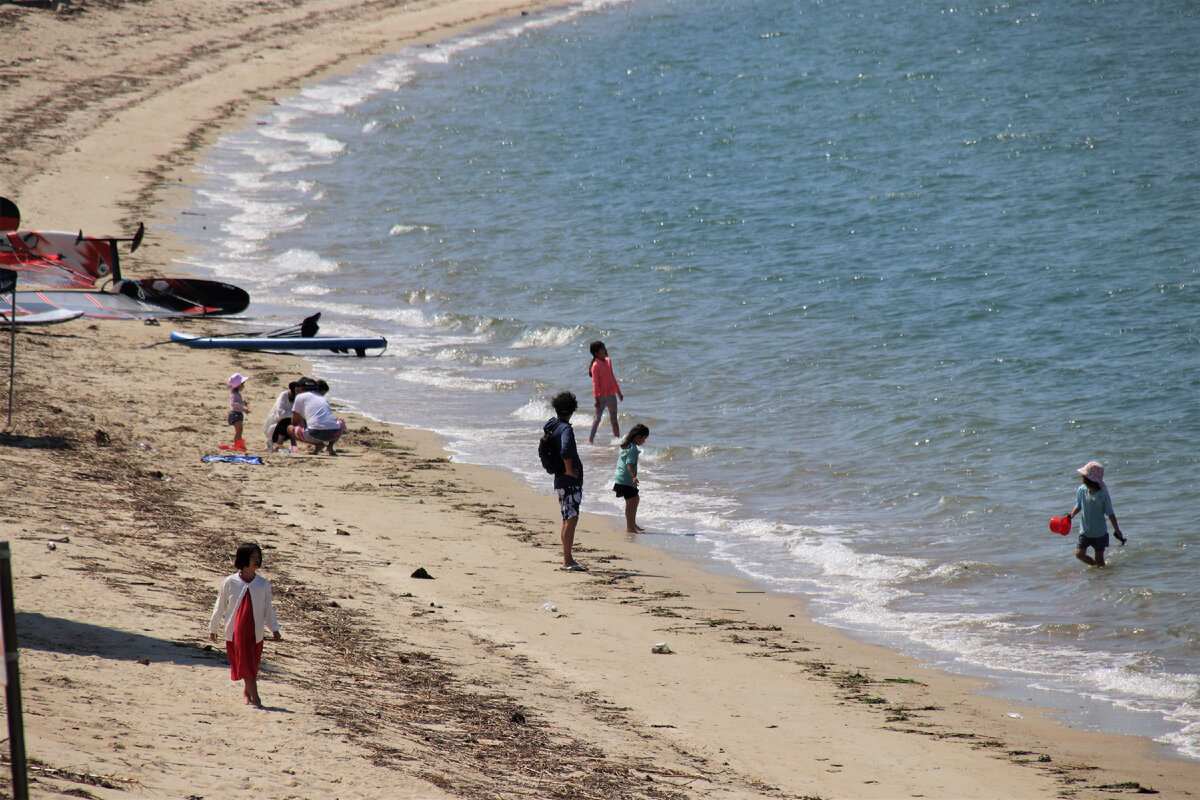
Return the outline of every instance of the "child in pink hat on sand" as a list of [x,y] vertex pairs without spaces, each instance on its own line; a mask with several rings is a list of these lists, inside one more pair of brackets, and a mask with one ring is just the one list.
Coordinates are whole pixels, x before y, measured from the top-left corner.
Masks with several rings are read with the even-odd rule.
[[245,377],[239,373],[235,373],[227,380],[231,395],[230,400],[230,410],[227,416],[227,423],[233,427],[234,431],[233,435],[234,441],[231,447],[222,447],[222,449],[231,449],[244,452],[246,447],[243,437],[243,428],[244,416],[250,412],[242,396],[241,390],[246,381]]
[[[1101,567],[1105,566],[1104,552],[1109,544],[1108,532],[1105,517],[1111,520],[1115,537],[1123,546],[1127,540],[1121,532],[1103,476],[1104,468],[1098,461],[1090,461],[1076,471],[1082,475],[1082,485],[1078,488],[1075,506],[1067,516],[1068,520],[1081,513],[1081,532],[1077,540],[1076,557],[1088,565]],[[1087,554],[1089,546],[1094,552],[1094,557]]]

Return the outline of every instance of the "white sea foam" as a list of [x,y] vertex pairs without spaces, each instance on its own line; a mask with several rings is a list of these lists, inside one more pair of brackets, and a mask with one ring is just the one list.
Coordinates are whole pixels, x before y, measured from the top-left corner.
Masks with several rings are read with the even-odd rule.
[[1084,676],[1088,683],[1096,687],[1107,695],[1131,693],[1181,703],[1198,696],[1200,689],[1200,678],[1194,675],[1160,672],[1148,673],[1129,664],[1116,666],[1108,665],[1090,670]]
[[476,392],[491,392],[511,390],[514,386],[513,382],[500,380],[475,378],[453,373],[437,371],[429,369],[419,370],[400,370],[395,373],[395,378],[405,382],[436,387],[442,389]]
[[1188,713],[1183,716],[1172,715],[1168,718],[1179,723],[1190,719],[1179,731],[1167,734],[1157,739],[1157,741],[1173,746],[1182,753],[1192,758],[1200,759],[1200,708],[1191,705]]
[[399,307],[381,307],[340,301],[323,302],[323,308],[331,315],[339,315],[344,317],[387,322],[392,322],[415,328],[428,327],[428,322],[424,315],[419,309]]
[[298,94],[283,101],[287,106],[300,109],[313,114],[330,115],[340,113],[346,109],[357,105],[373,93],[372,88],[364,84],[363,80],[349,81],[342,80],[333,82],[304,87]]
[[540,347],[556,347],[570,342],[582,332],[582,328],[575,326],[571,327],[561,326],[548,326],[525,331],[520,336],[511,346],[515,349],[520,349]]
[[495,341],[500,321],[493,317],[471,316],[449,313],[442,313],[435,317],[434,324],[448,331],[456,331],[467,330],[476,335],[479,341]]
[[253,241],[262,241],[276,235],[281,231],[289,230],[302,226],[307,219],[307,214],[297,211],[295,206],[282,203],[258,203],[246,204],[245,210],[231,217],[221,228],[232,237]]
[[448,63],[461,53],[482,46],[507,39],[518,37],[526,32],[555,26],[585,13],[593,12],[607,6],[617,5],[630,0],[587,0],[576,5],[552,10],[525,18],[518,24],[452,39],[438,44],[426,51],[419,54],[419,59],[427,63]]
[[338,263],[309,250],[297,248],[292,248],[272,258],[271,265],[277,276],[289,276],[323,274],[329,274],[337,271],[339,267]]
[[331,291],[328,287],[313,283],[291,283],[290,290],[296,294],[305,296],[316,297],[326,295]]
[[397,223],[389,229],[388,236],[396,236],[417,231],[424,232],[431,230],[431,226],[423,224],[403,224]]
[[543,399],[539,398],[530,400],[512,412],[511,416],[518,420],[530,422],[545,422],[549,417],[554,415],[554,411],[551,407],[548,399]]
[[450,346],[440,350],[435,356],[437,360],[464,363],[475,366],[494,367],[510,366],[518,360],[514,357],[500,356],[476,352],[466,348]]
[[335,139],[325,134],[314,132],[300,132],[278,128],[268,128],[263,131],[263,136],[277,140],[297,144],[307,153],[318,156],[331,156],[342,152],[345,148],[345,143]]

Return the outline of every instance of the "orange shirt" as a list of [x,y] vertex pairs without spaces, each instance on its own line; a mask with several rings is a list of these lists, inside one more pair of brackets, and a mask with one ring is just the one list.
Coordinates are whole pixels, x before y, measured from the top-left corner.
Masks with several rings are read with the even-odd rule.
[[593,382],[593,393],[596,397],[621,393],[613,371],[611,358],[593,360],[590,370]]

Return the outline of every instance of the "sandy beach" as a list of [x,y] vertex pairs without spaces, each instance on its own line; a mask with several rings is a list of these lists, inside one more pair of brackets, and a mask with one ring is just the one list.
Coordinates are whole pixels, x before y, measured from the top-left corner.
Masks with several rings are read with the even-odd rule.
[[[227,351],[195,351],[164,343],[173,325],[77,320],[60,326],[17,331],[13,425],[0,436],[0,467],[10,500],[0,516],[0,540],[12,543],[26,742],[32,797],[153,798],[1033,798],[1194,797],[1200,790],[1200,767],[1143,739],[1071,730],[1039,711],[979,694],[980,683],[939,672],[810,622],[799,599],[765,592],[628,536],[620,519],[584,514],[575,548],[591,573],[559,571],[557,501],[497,471],[452,462],[431,434],[347,415],[340,457],[264,453],[260,422],[282,388],[312,368],[297,357]],[[261,105],[376,56],[548,5],[517,0],[291,0],[75,1],[56,11],[40,3],[0,3],[1,194],[20,206],[24,227],[112,234],[146,222],[147,243],[123,265],[128,274],[177,274],[182,245],[161,231],[185,201],[181,191],[206,144]],[[239,541],[261,543],[284,639],[266,644],[260,686],[265,709],[245,706],[223,652],[208,640],[208,615]],[[226,379],[234,371],[249,376],[247,440],[263,465],[201,461],[228,440]],[[220,319],[189,323],[189,332],[222,331]]]

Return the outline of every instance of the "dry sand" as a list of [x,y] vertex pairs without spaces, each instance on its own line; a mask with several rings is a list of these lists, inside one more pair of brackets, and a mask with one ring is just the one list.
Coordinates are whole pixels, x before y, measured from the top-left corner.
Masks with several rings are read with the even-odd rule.
[[[977,686],[812,624],[797,599],[767,594],[630,540],[613,518],[584,515],[577,541],[588,575],[558,572],[557,503],[503,474],[450,462],[430,435],[351,417],[340,457],[264,454],[263,466],[202,462],[226,439],[224,378],[235,370],[250,376],[248,440],[257,447],[259,422],[286,381],[309,370],[295,357],[159,347],[171,325],[79,321],[17,334],[16,400],[12,428],[0,437],[0,469],[9,499],[0,515],[0,539],[12,542],[27,742],[34,797],[165,798],[1003,798],[1196,796],[1200,768],[1140,739],[1076,732],[1023,708],[971,693]],[[176,212],[172,192],[208,140],[260,104],[374,55],[540,5],[512,0],[372,0],[74,2],[64,14],[29,3],[0,5],[0,193],[20,204],[27,227],[116,233],[144,218],[152,233],[127,273],[170,273],[179,248],[155,226]],[[285,639],[267,643],[260,689],[267,709],[248,708],[207,636],[207,615],[238,541],[262,543]],[[190,329],[218,331],[215,320]],[[420,566],[434,579],[410,578]]]

